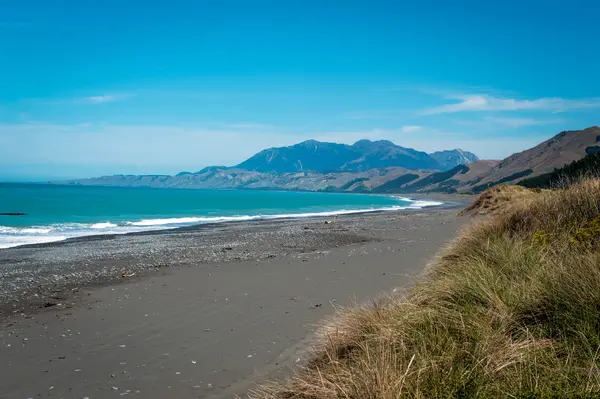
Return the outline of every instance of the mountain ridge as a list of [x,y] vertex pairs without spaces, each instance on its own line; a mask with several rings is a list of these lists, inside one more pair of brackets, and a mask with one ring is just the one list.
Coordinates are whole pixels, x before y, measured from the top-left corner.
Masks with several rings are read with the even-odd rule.
[[[370,169],[386,167],[401,167],[409,169],[422,169],[441,170],[457,166],[453,165],[448,167],[449,162],[441,163],[429,154],[410,148],[399,146],[387,140],[381,140],[373,141],[365,139],[358,141],[351,145],[345,144],[307,140],[287,147],[274,147],[263,150],[233,167],[252,171],[263,172],[285,173],[299,171],[329,172],[334,171],[365,171]],[[459,159],[464,152],[460,150],[449,150],[447,152],[461,152],[454,155],[454,159]],[[473,154],[468,152],[473,160],[479,159]]]
[[[586,156],[591,153],[600,153],[600,127],[593,126],[586,129],[561,132],[536,146],[514,154],[502,160],[480,160],[471,153],[459,149],[440,151],[430,154],[398,146],[388,141],[359,140],[353,145],[319,142],[311,139],[293,146],[265,149],[234,167],[210,166],[194,173],[183,172],[174,176],[162,175],[119,175],[60,182],[58,184],[104,185],[112,186],[188,188],[326,191],[372,193],[475,193],[498,184],[516,184],[523,180],[545,174]],[[439,169],[399,167],[400,162],[417,162],[423,158],[429,166],[433,160]],[[322,170],[310,170],[315,164]],[[286,170],[282,173],[278,168]],[[256,170],[248,169],[253,166]]]

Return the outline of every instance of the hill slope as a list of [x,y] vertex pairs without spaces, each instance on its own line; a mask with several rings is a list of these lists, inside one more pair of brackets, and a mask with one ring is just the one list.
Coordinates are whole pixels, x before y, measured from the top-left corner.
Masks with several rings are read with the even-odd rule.
[[532,188],[553,188],[571,182],[576,181],[582,178],[600,177],[600,153],[591,153],[582,158],[552,172],[546,173],[538,176],[525,179],[517,183],[523,187]]
[[589,153],[598,151],[600,138],[600,127],[594,126],[583,130],[563,131],[550,139],[530,149],[512,155],[503,160],[496,166],[480,178],[476,185],[469,187],[475,191],[480,191],[499,182],[517,182],[527,177],[532,177],[550,172],[565,165],[584,157]]
[[588,160],[583,164],[578,164],[567,170],[571,175],[581,168],[588,168],[595,164],[592,154],[600,154],[600,127],[594,126],[583,130],[567,131],[562,132],[532,148],[512,155],[500,161],[479,160],[460,168],[454,168],[448,171],[435,172],[397,188],[394,192],[406,193],[417,192],[479,193],[495,185],[506,183],[515,184],[526,179],[528,185],[534,187],[542,181],[536,176],[545,176],[546,180],[550,178],[547,174],[568,164],[581,160],[587,156]]

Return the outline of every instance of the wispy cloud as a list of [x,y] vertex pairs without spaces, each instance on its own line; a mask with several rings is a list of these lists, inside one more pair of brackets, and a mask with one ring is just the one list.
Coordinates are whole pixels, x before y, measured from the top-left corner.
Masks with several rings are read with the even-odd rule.
[[41,105],[80,105],[84,104],[93,105],[122,101],[135,96],[133,93],[115,93],[113,94],[102,94],[86,96],[63,97],[47,98],[34,98],[24,99],[24,101]]
[[446,96],[447,99],[458,100],[458,102],[443,105],[423,110],[421,115],[430,115],[448,113],[483,111],[508,111],[531,110],[545,110],[557,113],[563,112],[574,109],[595,108],[600,108],[600,98],[576,99],[567,99],[556,97],[552,97],[529,100],[521,100],[513,98],[505,98],[484,94],[462,94],[458,95]]
[[395,110],[361,110],[357,111],[347,112],[344,116],[348,119],[360,120],[365,119],[390,119],[398,116],[401,111]]
[[404,126],[399,130],[403,133],[413,133],[422,130],[422,127],[420,126],[411,125],[407,125],[405,126]]
[[76,102],[81,102],[91,104],[99,104],[112,102],[119,101],[129,98],[133,96],[132,94],[115,94],[113,95],[100,95],[84,97],[77,99],[76,98]]
[[247,123],[241,122],[243,123],[224,123],[219,126],[221,126],[225,128],[236,129],[246,129],[250,130],[261,129],[271,129],[275,127],[274,125],[258,123],[246,122]]
[[87,102],[95,104],[103,103],[115,101],[115,96],[109,95],[103,95],[101,96],[96,96],[84,97],[82,100],[85,102]]
[[521,118],[517,117],[508,117],[486,116],[481,119],[467,120],[458,120],[454,122],[458,125],[473,127],[480,129],[492,130],[500,128],[503,129],[508,127],[517,129],[523,127],[539,125],[546,125],[564,123],[564,119],[551,119],[533,118],[525,117]]

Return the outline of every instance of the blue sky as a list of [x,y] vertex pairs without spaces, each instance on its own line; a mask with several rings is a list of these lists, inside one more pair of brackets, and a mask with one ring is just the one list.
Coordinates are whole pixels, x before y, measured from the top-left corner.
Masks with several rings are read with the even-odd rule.
[[600,123],[600,43],[597,22],[600,17],[600,2],[539,0],[471,1],[205,1],[89,1],[5,0],[0,3],[0,180],[31,180],[122,173],[175,173],[215,164],[233,165],[263,148],[313,139],[350,143],[362,138],[387,139],[400,145],[428,151],[460,147],[484,158],[501,158],[534,145],[563,130],[583,128]]

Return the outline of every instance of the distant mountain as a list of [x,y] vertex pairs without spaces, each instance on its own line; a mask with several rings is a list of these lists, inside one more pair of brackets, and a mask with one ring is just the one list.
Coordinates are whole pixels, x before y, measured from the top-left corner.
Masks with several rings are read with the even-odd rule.
[[334,171],[341,170],[341,166],[356,157],[356,153],[352,147],[343,144],[319,142],[314,140],[308,140],[292,146],[286,147],[271,148],[261,151],[245,161],[235,166],[236,168],[260,172],[270,172],[281,173],[301,171]]
[[420,169],[439,170],[444,168],[439,162],[427,153],[395,145],[391,142],[383,140],[379,141],[361,140],[352,145],[321,142],[313,140],[309,140],[298,144],[287,147],[270,148],[262,151],[236,166],[235,168],[268,173],[285,173],[301,171],[327,172],[334,171],[364,171],[377,168],[399,167],[409,169]]
[[[445,167],[427,153],[399,146],[385,140],[377,141],[361,140],[352,145],[321,142],[310,140],[289,147],[271,148],[260,152],[238,165],[232,167],[220,166],[209,166],[197,172],[181,172],[174,176],[158,175],[118,175],[61,182],[56,183],[63,184],[139,187],[239,189],[257,189],[321,191],[373,192],[379,186],[394,180],[378,192],[385,192],[398,188],[401,183],[421,178]],[[471,154],[458,150],[449,151],[444,160],[446,166],[460,161],[463,154]]]
[[443,170],[449,170],[457,166],[469,164],[478,161],[479,159],[476,155],[470,152],[459,149],[440,151],[428,154],[433,158],[440,164]]

